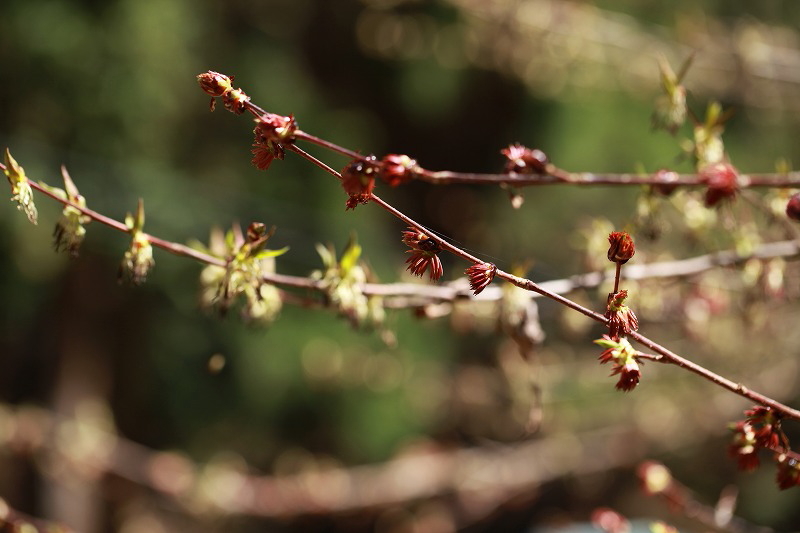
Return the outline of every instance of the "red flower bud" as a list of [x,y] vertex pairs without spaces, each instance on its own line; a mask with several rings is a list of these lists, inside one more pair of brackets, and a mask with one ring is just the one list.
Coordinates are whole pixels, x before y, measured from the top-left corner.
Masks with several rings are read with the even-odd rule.
[[700,169],[700,177],[701,181],[707,184],[707,188],[705,198],[705,206],[711,207],[724,200],[733,198],[737,193],[739,188],[738,179],[738,171],[729,163],[719,162],[706,165]]
[[633,240],[627,232],[612,232],[608,238],[610,245],[607,255],[609,261],[621,264],[626,263],[635,253],[635,246]]
[[202,90],[213,97],[217,97],[221,96],[232,89],[232,84],[233,78],[213,71],[208,71],[197,76],[197,78]]
[[800,221],[800,193],[795,193],[790,199],[787,205],[786,209],[786,213],[789,218],[793,220]]
[[406,155],[389,154],[385,156],[382,161],[380,176],[383,180],[393,187],[409,181],[414,178],[415,173],[419,171],[416,160],[413,159]]
[[412,254],[406,261],[407,268],[412,274],[422,277],[427,269],[428,270],[431,281],[436,281],[442,277],[443,273],[443,267],[440,259],[437,254],[441,249],[439,243],[425,234],[410,226],[409,229],[403,232],[402,240],[410,249],[406,252]]

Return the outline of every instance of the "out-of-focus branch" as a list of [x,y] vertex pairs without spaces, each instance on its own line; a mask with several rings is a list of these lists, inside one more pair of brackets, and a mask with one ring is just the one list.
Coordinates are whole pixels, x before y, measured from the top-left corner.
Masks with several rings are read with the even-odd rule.
[[10,507],[6,501],[0,498],[0,531],[4,532],[37,533],[70,533],[74,531],[61,524],[56,523],[29,516]]
[[[413,16],[378,5],[367,9],[361,15],[358,38],[366,53],[384,58],[405,59],[430,55],[449,68],[468,64],[497,71],[520,80],[534,92],[546,95],[558,95],[565,85],[590,90],[625,90],[635,94],[655,88],[657,82],[653,58],[659,55],[680,59],[693,50],[701,51],[691,70],[693,93],[724,96],[727,101],[755,108],[800,111],[800,32],[790,25],[771,25],[749,17],[742,17],[733,22],[715,19],[700,8],[674,11],[672,27],[643,22],[627,14],[597,7],[594,3],[559,0],[523,0],[515,1],[447,0],[463,15],[445,24],[423,13]],[[384,39],[389,27],[394,39]]]

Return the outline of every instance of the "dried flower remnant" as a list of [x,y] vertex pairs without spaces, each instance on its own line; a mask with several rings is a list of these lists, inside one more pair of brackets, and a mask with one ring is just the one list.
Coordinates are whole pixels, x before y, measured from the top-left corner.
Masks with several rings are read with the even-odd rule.
[[628,290],[622,290],[615,293],[609,294],[605,316],[609,322],[609,336],[612,338],[618,338],[629,334],[634,331],[638,330],[639,323],[634,311],[625,304],[628,294]]
[[369,156],[364,160],[355,160],[348,164],[341,172],[342,177],[341,182],[345,191],[349,196],[348,200],[346,204],[346,209],[353,209],[359,204],[364,204],[368,203],[372,192],[375,186],[375,177],[378,172],[375,162],[376,160],[375,156]]
[[410,226],[408,230],[403,232],[402,241],[411,249],[406,252],[412,254],[406,261],[408,270],[413,274],[422,278],[426,270],[429,270],[429,276],[432,281],[437,281],[443,276],[443,269],[441,261],[438,255],[440,248],[439,243],[424,233],[419,231]]
[[470,287],[476,297],[479,294],[491,283],[495,276],[497,268],[493,263],[477,263],[465,269],[465,273],[468,277]]
[[152,247],[147,235],[143,231],[145,217],[144,212],[143,202],[140,198],[135,216],[129,213],[126,217],[125,222],[132,236],[131,244],[125,253],[119,269],[118,279],[136,285],[142,284],[155,264]]
[[508,159],[504,169],[506,173],[531,174],[546,174],[549,159],[545,153],[538,149],[530,149],[518,143],[515,143],[500,151]]
[[12,195],[11,200],[17,202],[17,208],[25,213],[29,221],[33,224],[37,224],[38,212],[33,200],[33,191],[24,170],[11,155],[7,147],[4,154],[5,164],[5,168],[4,172],[11,186]]
[[391,154],[385,156],[381,161],[380,178],[391,186],[394,187],[412,180],[421,169],[417,165],[417,161],[406,155]]
[[607,254],[608,261],[614,262],[620,265],[625,263],[635,255],[635,246],[633,240],[627,232],[613,232],[609,235],[608,240],[610,245]]
[[705,196],[705,203],[706,207],[713,207],[724,200],[733,199],[739,191],[738,172],[735,167],[729,163],[723,162],[719,162],[703,166],[699,172],[701,181],[707,185]]
[[616,389],[626,392],[633,390],[639,383],[641,375],[639,364],[637,360],[637,352],[625,337],[616,339],[604,334],[603,338],[593,341],[605,349],[598,358],[601,364],[612,362],[613,366],[612,371],[610,375],[619,375],[619,379],[616,385]]

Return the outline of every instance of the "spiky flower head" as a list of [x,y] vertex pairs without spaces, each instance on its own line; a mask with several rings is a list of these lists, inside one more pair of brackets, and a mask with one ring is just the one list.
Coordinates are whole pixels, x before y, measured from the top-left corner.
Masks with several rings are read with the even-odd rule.
[[426,270],[429,270],[429,276],[432,281],[437,281],[443,276],[443,267],[437,252],[441,251],[440,244],[426,234],[410,226],[408,230],[403,232],[402,240],[410,249],[406,252],[412,254],[406,261],[408,270],[413,274],[417,276],[423,276]]
[[497,267],[492,263],[476,263],[466,269],[464,273],[468,276],[469,283],[474,295],[480,294],[493,280],[497,271]]

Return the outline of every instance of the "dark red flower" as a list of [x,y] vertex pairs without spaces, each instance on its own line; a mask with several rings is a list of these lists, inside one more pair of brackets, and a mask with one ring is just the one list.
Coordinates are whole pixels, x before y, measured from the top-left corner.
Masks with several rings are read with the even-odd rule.
[[393,187],[409,181],[421,170],[417,165],[415,160],[406,155],[391,154],[385,156],[381,162],[380,178]]
[[254,144],[251,152],[253,155],[251,162],[255,167],[261,170],[267,170],[274,159],[283,159],[284,151],[279,146],[271,147],[267,145]]
[[770,407],[762,406],[757,406],[744,412],[747,417],[747,422],[753,430],[757,446],[773,450],[779,447],[783,442],[787,440],[781,427],[780,414],[774,412]]
[[627,232],[612,232],[608,238],[610,246],[607,255],[609,261],[621,264],[625,263],[635,255],[635,246],[633,240]]
[[471,266],[465,270],[465,273],[468,277],[471,289],[476,296],[486,288],[492,281],[496,273],[497,269],[495,265],[491,263],[478,263]]
[[640,380],[641,374],[639,366],[635,359],[631,359],[624,364],[613,367],[611,375],[620,375],[619,380],[615,387],[624,392],[628,392],[634,389],[638,384]]
[[730,456],[737,460],[739,469],[746,471],[751,471],[757,468],[760,463],[758,456],[759,447],[756,440],[755,433],[749,422],[739,421],[731,428],[734,434],[733,441],[729,446],[728,451]]
[[785,490],[796,486],[800,486],[800,461],[793,457],[790,457],[786,454],[781,454],[776,457],[776,460],[778,469],[777,471],[776,480],[778,485],[781,490]]
[[515,143],[500,151],[508,160],[504,169],[506,173],[533,174],[546,174],[549,160],[546,154],[542,151],[538,149],[530,149],[518,143]]
[[613,367],[610,375],[620,375],[616,388],[626,392],[633,390],[638,385],[641,375],[639,364],[637,360],[637,353],[626,338],[613,338],[607,335],[603,335],[601,339],[593,341],[602,347],[606,348],[599,357],[601,364],[613,362]]
[[612,338],[618,338],[629,334],[633,331],[638,330],[639,325],[638,320],[634,312],[624,303],[628,295],[627,290],[623,290],[608,295],[607,308],[605,316],[609,321],[609,336]]
[[286,117],[274,114],[265,114],[255,119],[254,138],[253,147],[251,151],[254,155],[251,161],[253,165],[262,170],[268,169],[273,160],[278,159],[282,160],[285,155],[284,145],[293,143],[297,126],[293,116]]
[[423,276],[426,270],[429,270],[429,276],[432,281],[436,281],[442,277],[443,273],[443,268],[438,253],[441,249],[439,243],[424,233],[419,231],[410,226],[408,230],[403,232],[402,241],[411,248],[406,252],[412,254],[406,261],[408,270],[413,274],[417,276]]
[[297,130],[297,124],[293,115],[285,116],[270,113],[266,113],[256,118],[255,121],[256,125],[254,131],[256,138],[256,142],[263,144],[271,142],[282,144],[288,144],[294,142],[294,136]]
[[796,193],[792,195],[787,204],[786,211],[787,216],[791,219],[796,221],[800,221],[800,193]]
[[375,186],[375,176],[377,169],[374,163],[376,159],[375,156],[369,156],[364,160],[355,160],[348,164],[341,172],[341,182],[343,187],[349,198],[346,204],[348,210],[355,208],[358,204],[367,203]]
[[705,206],[711,207],[724,200],[731,199],[738,193],[739,186],[738,181],[738,172],[735,167],[729,163],[723,162],[708,164],[700,169],[700,180],[707,185],[705,197]]

